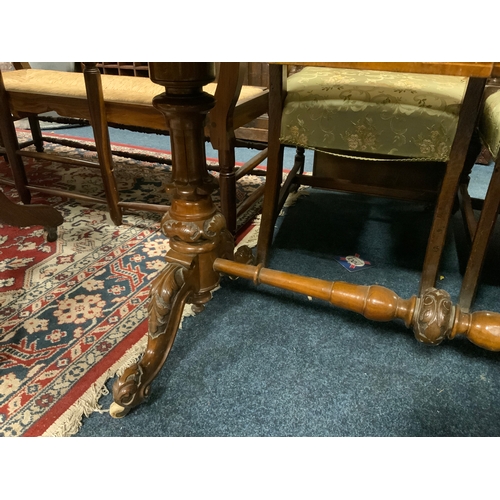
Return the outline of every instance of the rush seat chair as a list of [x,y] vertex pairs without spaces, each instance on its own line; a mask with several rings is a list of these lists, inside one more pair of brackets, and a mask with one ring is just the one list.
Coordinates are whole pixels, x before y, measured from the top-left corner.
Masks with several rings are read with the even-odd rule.
[[[164,117],[152,104],[152,99],[166,89],[147,78],[119,75],[101,75],[95,63],[84,63],[84,73],[56,71],[30,68],[28,63],[15,63],[16,70],[3,72],[3,77],[8,105],[14,118],[28,117],[32,119],[42,112],[54,111],[63,117],[89,120],[93,128],[98,158],[98,165],[104,186],[105,198],[94,198],[82,193],[66,192],[32,184],[26,174],[22,160],[23,156],[73,163],[77,162],[41,152],[25,151],[16,144],[4,145],[12,152],[9,158],[14,174],[15,184],[24,203],[29,203],[32,190],[78,199],[89,202],[107,203],[111,218],[115,224],[122,224],[122,209],[164,211],[166,207],[145,203],[136,203],[121,201],[113,171],[113,162],[108,129],[109,122],[124,128],[143,128],[168,132]],[[222,212],[226,218],[228,229],[235,232],[237,217],[263,194],[263,186],[242,206],[237,206],[236,195],[236,179],[253,171],[266,156],[267,150],[260,151],[251,161],[239,168],[235,167],[235,130],[268,112],[268,92],[266,88],[242,84],[246,67],[243,63],[220,63],[217,83],[207,85],[204,90],[215,97],[215,106],[209,113],[205,128],[206,140],[210,140],[219,157],[219,181]],[[32,126],[33,139],[39,151],[43,142],[39,129]],[[90,161],[78,162],[90,166]]]
[[[408,73],[398,72],[396,62],[390,71],[362,69],[335,67],[335,63],[291,63],[305,66],[289,77],[286,64],[270,64],[269,152],[264,204],[256,261],[265,266],[269,256],[276,217],[290,190],[305,185],[337,191],[412,200],[427,201],[436,205],[421,277],[420,292],[434,286],[448,226],[460,181],[467,164],[471,169],[477,153],[469,147],[486,79],[481,77],[468,78],[451,75]],[[295,164],[283,183],[283,150],[285,146],[297,147]],[[314,163],[312,175],[303,175],[304,148],[314,150]]]

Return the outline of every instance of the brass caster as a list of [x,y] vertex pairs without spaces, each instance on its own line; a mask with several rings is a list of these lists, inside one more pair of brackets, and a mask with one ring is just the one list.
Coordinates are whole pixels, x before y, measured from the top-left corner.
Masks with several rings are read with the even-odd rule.
[[114,402],[110,405],[110,407],[109,412],[111,416],[111,417],[119,419],[124,417],[130,412],[130,408],[123,407]]

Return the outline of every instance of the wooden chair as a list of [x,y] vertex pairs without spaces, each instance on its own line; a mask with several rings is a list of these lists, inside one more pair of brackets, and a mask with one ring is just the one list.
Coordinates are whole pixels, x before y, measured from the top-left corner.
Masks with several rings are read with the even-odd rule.
[[476,295],[489,242],[495,226],[500,205],[500,89],[486,98],[478,127],[480,136],[495,162],[493,171],[478,221],[474,218],[473,205],[464,186],[460,186],[465,203],[465,218],[469,231],[472,236],[472,243],[469,257],[460,292],[458,303],[463,311],[469,311],[472,305]]
[[[387,63],[388,71],[373,71],[356,68],[356,62],[348,69],[335,67],[336,63],[291,63],[307,65],[300,71],[288,77],[287,64],[270,64],[269,152],[264,203],[256,260],[258,264],[266,265],[271,244],[276,217],[290,190],[302,185],[331,189],[338,191],[411,200],[430,201],[436,205],[421,277],[420,293],[434,285],[458,186],[465,168],[471,168],[478,153],[469,147],[475,124],[469,117],[476,117],[486,79],[481,77],[468,78],[435,74],[419,74],[419,63],[415,63],[415,73],[399,73],[396,63]],[[297,152],[294,166],[283,183],[283,149],[285,145],[296,146]],[[313,175],[303,175],[304,148],[314,149]]]
[[[56,111],[60,116],[89,120],[93,128],[99,164],[87,161],[68,159],[43,153],[22,150],[17,142],[9,146],[11,153],[9,158],[14,174],[14,181],[24,203],[29,203],[30,191],[34,190],[88,202],[107,203],[111,218],[115,224],[122,224],[122,209],[165,211],[166,207],[152,204],[121,201],[113,171],[113,163],[108,128],[109,123],[126,128],[140,128],[168,132],[164,117],[152,104],[153,97],[164,92],[164,88],[147,78],[117,75],[101,75],[95,63],[84,63],[83,75],[79,73],[31,69],[27,63],[15,63],[17,70],[3,73],[7,99],[14,118],[29,117],[33,120],[36,115],[49,111]],[[226,218],[228,229],[235,231],[237,217],[263,195],[263,185],[244,205],[236,206],[236,179],[251,172],[266,158],[267,150],[260,151],[251,161],[239,168],[235,167],[234,149],[236,144],[235,130],[267,112],[268,102],[268,90],[262,87],[242,85],[246,65],[239,63],[220,63],[217,83],[210,84],[203,90],[214,95],[216,102],[207,119],[205,129],[205,138],[211,141],[219,156],[219,181],[222,212]],[[27,177],[22,160],[22,156],[90,166],[97,166],[100,170],[105,192],[105,199],[80,193],[68,192],[32,184]],[[40,142],[41,138],[34,124],[34,140]]]
[[[4,193],[0,190],[0,223],[11,225],[17,227],[25,227],[35,225],[43,225],[47,231],[47,241],[55,241],[57,238],[57,228],[63,221],[63,217],[57,210],[52,207],[43,205],[33,205],[29,206],[19,205],[10,201]],[[10,112],[7,107],[0,105],[0,146],[3,147],[4,139],[9,144],[15,141],[15,137],[9,137],[9,134],[15,135],[14,129],[8,126],[11,119]],[[2,94],[4,90],[1,71],[0,74],[0,103],[5,102],[5,98]],[[36,127],[37,123],[35,120],[34,124]]]

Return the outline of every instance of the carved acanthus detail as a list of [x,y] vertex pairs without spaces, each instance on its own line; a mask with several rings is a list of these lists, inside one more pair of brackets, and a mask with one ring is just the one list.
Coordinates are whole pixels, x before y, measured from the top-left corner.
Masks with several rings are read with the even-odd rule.
[[173,302],[175,295],[184,282],[183,271],[183,267],[177,264],[168,263],[165,267],[152,283],[149,298],[148,310],[149,316],[149,323],[148,332],[150,337],[154,339],[165,332]]
[[226,222],[224,216],[220,213],[216,213],[210,218],[206,220],[198,222],[190,221],[182,221],[176,220],[171,217],[170,212],[166,212],[161,223],[162,230],[165,235],[171,238],[176,237],[182,241],[193,243],[202,240],[213,240],[219,236],[222,232],[226,230]]
[[221,213],[217,212],[211,219],[205,221],[204,226],[204,233],[206,237],[211,238],[215,238],[220,232],[226,228],[226,222],[224,217]]
[[163,218],[161,224],[162,231],[166,236],[171,238],[176,237],[183,241],[190,242],[197,242],[202,236],[202,231],[198,224],[194,222],[177,221],[171,218],[168,211]]

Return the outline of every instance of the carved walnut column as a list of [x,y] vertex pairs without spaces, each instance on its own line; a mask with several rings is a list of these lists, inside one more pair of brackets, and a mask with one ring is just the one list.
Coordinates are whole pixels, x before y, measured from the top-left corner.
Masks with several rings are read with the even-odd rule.
[[217,188],[217,181],[207,172],[205,151],[204,124],[207,113],[214,106],[214,97],[202,91],[202,87],[215,79],[215,67],[213,63],[150,63],[150,77],[156,83],[165,86],[165,92],[154,98],[153,104],[165,117],[170,131],[173,175],[172,184],[166,187],[171,195],[171,208],[163,217],[161,227],[165,235],[169,237],[171,247],[166,256],[167,265],[152,284],[150,293],[148,341],[146,352],[138,363],[127,369],[115,384],[113,390],[114,404],[109,411],[114,418],[124,416],[133,407],[141,403],[149,391],[150,385],[164,363],[173,344],[186,303],[192,303],[195,311],[201,311],[211,296],[211,291],[218,286],[220,276],[213,268],[213,263],[217,257],[233,258],[233,237],[226,228],[225,218],[216,210],[210,194]]

